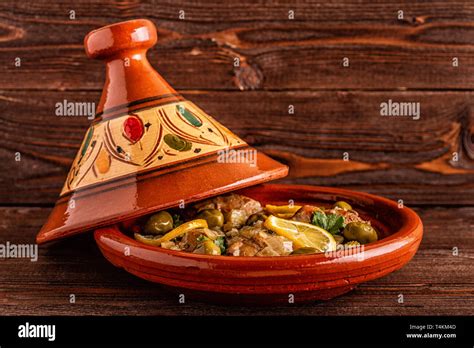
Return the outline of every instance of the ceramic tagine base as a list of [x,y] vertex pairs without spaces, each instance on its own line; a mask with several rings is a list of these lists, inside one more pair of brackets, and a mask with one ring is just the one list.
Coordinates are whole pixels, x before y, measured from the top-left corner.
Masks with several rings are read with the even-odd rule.
[[422,224],[415,212],[408,208],[399,209],[397,203],[378,196],[341,189],[310,186],[266,184],[244,189],[237,192],[267,204],[285,204],[290,198],[299,204],[309,204],[321,206],[329,206],[339,200],[347,201],[380,232],[382,238],[378,241],[365,246],[327,254],[273,257],[243,257],[199,255],[150,246],[139,243],[121,231],[118,225],[98,229],[95,233],[95,239],[101,251],[110,262],[134,275],[152,282],[158,283],[190,298],[215,303],[242,305],[246,304],[259,305],[288,304],[330,299],[354,289],[358,284],[384,276],[404,266],[416,253],[422,237]]

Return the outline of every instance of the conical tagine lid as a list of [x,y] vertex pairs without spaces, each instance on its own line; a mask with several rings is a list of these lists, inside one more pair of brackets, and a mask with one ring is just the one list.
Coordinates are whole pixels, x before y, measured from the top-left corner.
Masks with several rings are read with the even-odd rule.
[[86,133],[84,140],[73,163],[59,198],[47,221],[37,236],[37,243],[47,242],[163,209],[188,203],[248,186],[282,177],[287,174],[287,167],[256,151],[198,107],[178,94],[149,64],[146,57],[146,51],[156,43],[157,35],[155,26],[149,20],[134,20],[107,26],[91,32],[85,37],[85,47],[88,57],[101,59],[106,62],[106,81],[94,121]]

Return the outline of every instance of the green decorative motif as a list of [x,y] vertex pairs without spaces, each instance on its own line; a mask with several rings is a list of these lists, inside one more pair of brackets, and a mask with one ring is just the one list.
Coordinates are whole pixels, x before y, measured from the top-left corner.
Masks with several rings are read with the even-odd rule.
[[85,154],[91,142],[92,138],[94,131],[93,133],[94,128],[92,127],[91,126],[86,136],[84,144],[81,150],[81,156],[82,158]]
[[203,123],[190,111],[184,107],[180,105],[177,105],[176,108],[179,113],[192,125],[197,127],[201,127]]
[[165,134],[164,139],[165,143],[171,148],[173,149],[181,152],[190,150],[192,146],[192,143],[176,135],[170,134]]

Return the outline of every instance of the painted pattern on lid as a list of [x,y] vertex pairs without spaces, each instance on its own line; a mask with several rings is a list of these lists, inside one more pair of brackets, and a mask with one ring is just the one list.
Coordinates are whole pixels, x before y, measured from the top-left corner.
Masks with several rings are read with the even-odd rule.
[[105,181],[166,166],[195,157],[214,153],[220,150],[230,149],[247,144],[191,102],[187,101],[179,101],[138,111],[111,119],[105,119],[91,126],[73,163],[61,193],[65,195],[72,191]]

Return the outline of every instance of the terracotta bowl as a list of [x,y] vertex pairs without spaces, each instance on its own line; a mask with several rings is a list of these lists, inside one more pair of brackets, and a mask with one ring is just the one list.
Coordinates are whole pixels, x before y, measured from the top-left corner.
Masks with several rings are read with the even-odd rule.
[[251,257],[209,256],[169,250],[142,244],[122,232],[118,225],[102,228],[95,231],[95,239],[104,256],[113,264],[141,278],[161,284],[183,294],[187,297],[217,303],[256,304],[296,303],[314,300],[327,300],[345,293],[355,288],[357,284],[384,276],[404,266],[416,253],[422,237],[422,222],[414,211],[405,207],[399,208],[396,202],[374,195],[335,188],[309,186],[269,184],[251,187],[237,192],[265,203],[284,204],[291,199],[297,204],[330,205],[339,200],[346,200],[377,228],[381,235],[379,241],[366,245],[356,252],[342,252],[297,256],[271,257]]

